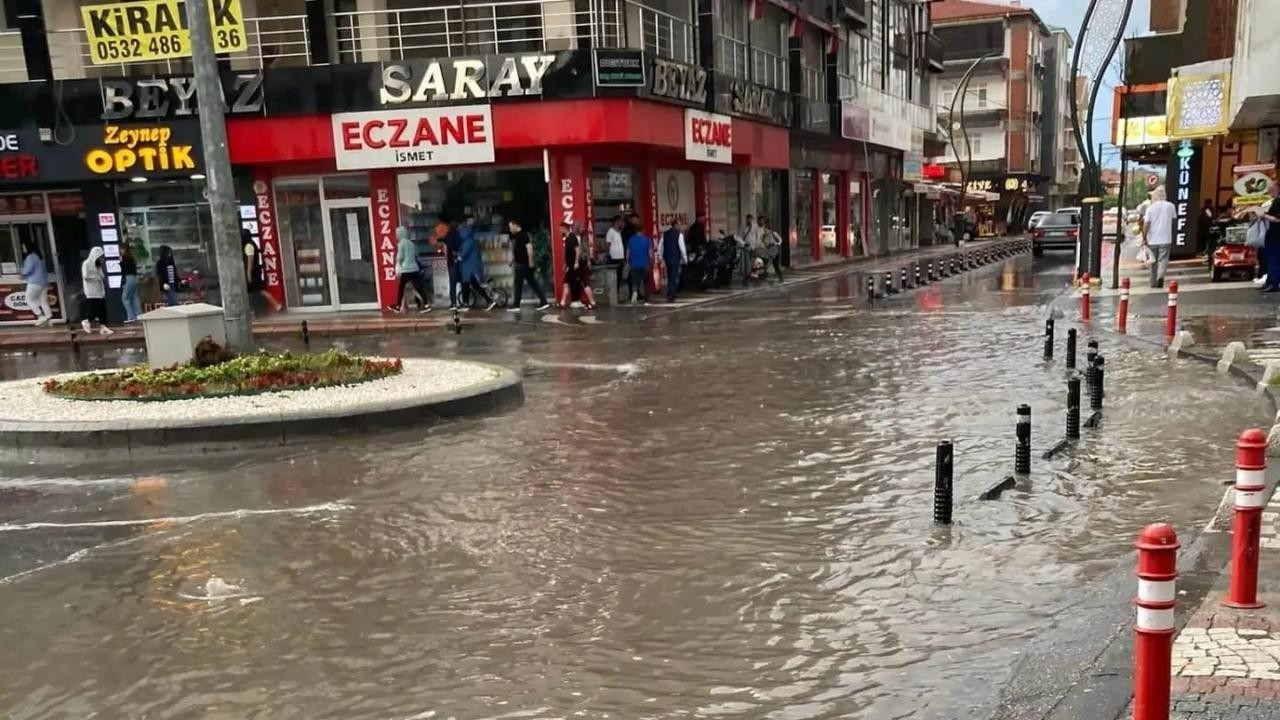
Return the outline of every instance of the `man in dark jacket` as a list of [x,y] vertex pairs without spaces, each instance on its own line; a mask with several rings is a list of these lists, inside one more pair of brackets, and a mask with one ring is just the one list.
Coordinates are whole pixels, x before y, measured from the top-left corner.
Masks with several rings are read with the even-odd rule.
[[659,255],[666,270],[666,297],[668,302],[674,302],[679,288],[681,269],[687,261],[687,252],[684,235],[679,220],[673,220],[669,227],[662,235],[659,245]]
[[459,287],[462,282],[462,275],[460,265],[460,254],[462,243],[462,238],[456,227],[448,223],[442,218],[438,223],[436,229],[436,236],[438,240],[442,240],[446,250],[446,259],[449,281],[450,309],[460,308],[458,295]]
[[707,241],[706,228],[706,219],[704,215],[698,215],[693,224],[689,227],[686,239],[686,243],[688,252],[697,255],[705,251]]

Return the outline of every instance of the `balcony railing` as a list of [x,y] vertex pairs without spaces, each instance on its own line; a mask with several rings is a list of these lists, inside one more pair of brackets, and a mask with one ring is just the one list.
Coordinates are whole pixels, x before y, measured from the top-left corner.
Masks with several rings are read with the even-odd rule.
[[[644,49],[657,55],[693,65],[698,62],[695,23],[631,0],[497,0],[492,2],[454,6],[410,9],[339,12],[331,14],[336,62],[376,62],[413,58],[557,51],[587,47]],[[229,56],[233,70],[310,64],[311,39],[304,14],[247,18],[248,50]],[[109,76],[190,73],[189,59],[93,66],[86,36],[82,28],[50,29],[48,36],[55,79]],[[0,60],[13,59],[4,68],[23,68],[20,36],[16,33],[0,33]],[[744,68],[749,59],[744,55],[737,60]],[[785,83],[785,62],[779,75]]]
[[734,77],[745,79],[749,78],[749,67],[750,49],[746,42],[721,35],[716,37],[716,69],[721,72]]
[[[281,66],[304,66],[309,64],[309,36],[304,15],[246,18],[248,49],[244,52],[230,55],[233,69],[257,69]],[[190,73],[191,62],[186,58],[148,62],[93,65],[87,36],[81,28],[49,30],[47,35],[54,77],[60,79]]]
[[785,92],[789,90],[788,64],[787,57],[757,48],[751,48],[751,57],[754,83]]
[[26,82],[28,79],[23,45],[20,32],[16,31],[0,32],[0,82],[7,83]]

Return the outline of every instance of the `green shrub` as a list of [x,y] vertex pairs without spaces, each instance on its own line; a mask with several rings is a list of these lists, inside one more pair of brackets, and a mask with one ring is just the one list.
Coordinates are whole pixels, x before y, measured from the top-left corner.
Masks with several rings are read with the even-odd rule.
[[216,397],[353,384],[400,374],[403,361],[359,357],[334,350],[306,355],[255,353],[238,356],[221,353],[206,347],[200,362],[215,362],[202,366],[194,362],[161,369],[139,366],[117,371],[84,375],[66,379],[49,379],[42,384],[46,393],[61,397],[86,400],[165,400],[198,397]]

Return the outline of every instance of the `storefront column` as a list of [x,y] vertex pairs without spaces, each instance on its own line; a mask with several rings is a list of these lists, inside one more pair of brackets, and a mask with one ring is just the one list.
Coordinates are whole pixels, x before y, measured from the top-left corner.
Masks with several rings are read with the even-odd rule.
[[822,260],[822,242],[821,238],[822,218],[822,198],[824,187],[822,180],[823,172],[815,167],[813,171],[813,190],[810,201],[811,206],[809,210],[811,221],[810,231],[811,235],[810,240],[811,256],[814,263]]
[[[550,182],[550,248],[553,280],[552,291],[557,297],[564,282],[565,267],[563,222],[569,222],[575,227],[582,227],[587,220],[589,212],[589,178],[585,161],[581,154],[548,150],[548,159]],[[591,232],[590,228],[586,228],[587,233]]]
[[710,220],[710,195],[709,180],[710,174],[705,168],[697,168],[695,172],[695,217],[690,223],[690,227],[700,216],[707,225],[703,228],[708,238],[714,237],[712,230],[709,226]]
[[[81,193],[84,203],[88,244],[83,248],[103,247],[109,259],[118,260],[120,256],[119,244],[125,240],[121,231],[121,221],[113,186],[104,182],[93,182],[82,184]],[[107,267],[106,292],[107,315],[109,324],[119,324],[124,318],[121,297],[122,278],[117,261],[114,267]],[[66,294],[68,304],[65,315],[69,323],[83,318],[83,310],[71,299],[76,297],[82,286],[80,280],[80,266],[64,269],[64,273],[73,275],[77,280],[67,283]],[[114,252],[105,246],[115,246]]]
[[272,174],[268,168],[256,167],[253,175],[252,188],[258,226],[258,241],[266,290],[281,307],[286,307],[286,302],[281,251],[272,184]]
[[398,279],[396,271],[396,259],[398,240],[396,232],[399,222],[398,214],[396,173],[392,170],[372,170],[369,174],[372,233],[374,248],[374,267],[376,271],[379,307],[385,314],[396,300],[398,288]]
[[851,174],[846,171],[837,172],[836,187],[837,219],[835,231],[837,238],[837,251],[844,258],[852,257],[848,230],[850,226],[851,217],[850,210],[850,196],[848,191]]

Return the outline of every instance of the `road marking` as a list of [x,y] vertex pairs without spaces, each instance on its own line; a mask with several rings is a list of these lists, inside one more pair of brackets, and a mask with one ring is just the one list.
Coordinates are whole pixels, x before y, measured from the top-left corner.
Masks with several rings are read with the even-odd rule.
[[65,529],[99,527],[121,527],[160,524],[185,524],[205,519],[228,518],[238,518],[257,515],[294,514],[301,515],[348,510],[352,506],[335,502],[292,508],[244,509],[209,512],[186,516],[176,516],[121,520],[108,520],[73,522],[40,522],[0,524],[0,532],[10,532],[40,529]]
[[855,313],[851,311],[844,312],[833,312],[812,316],[810,320],[834,320],[852,317]]

